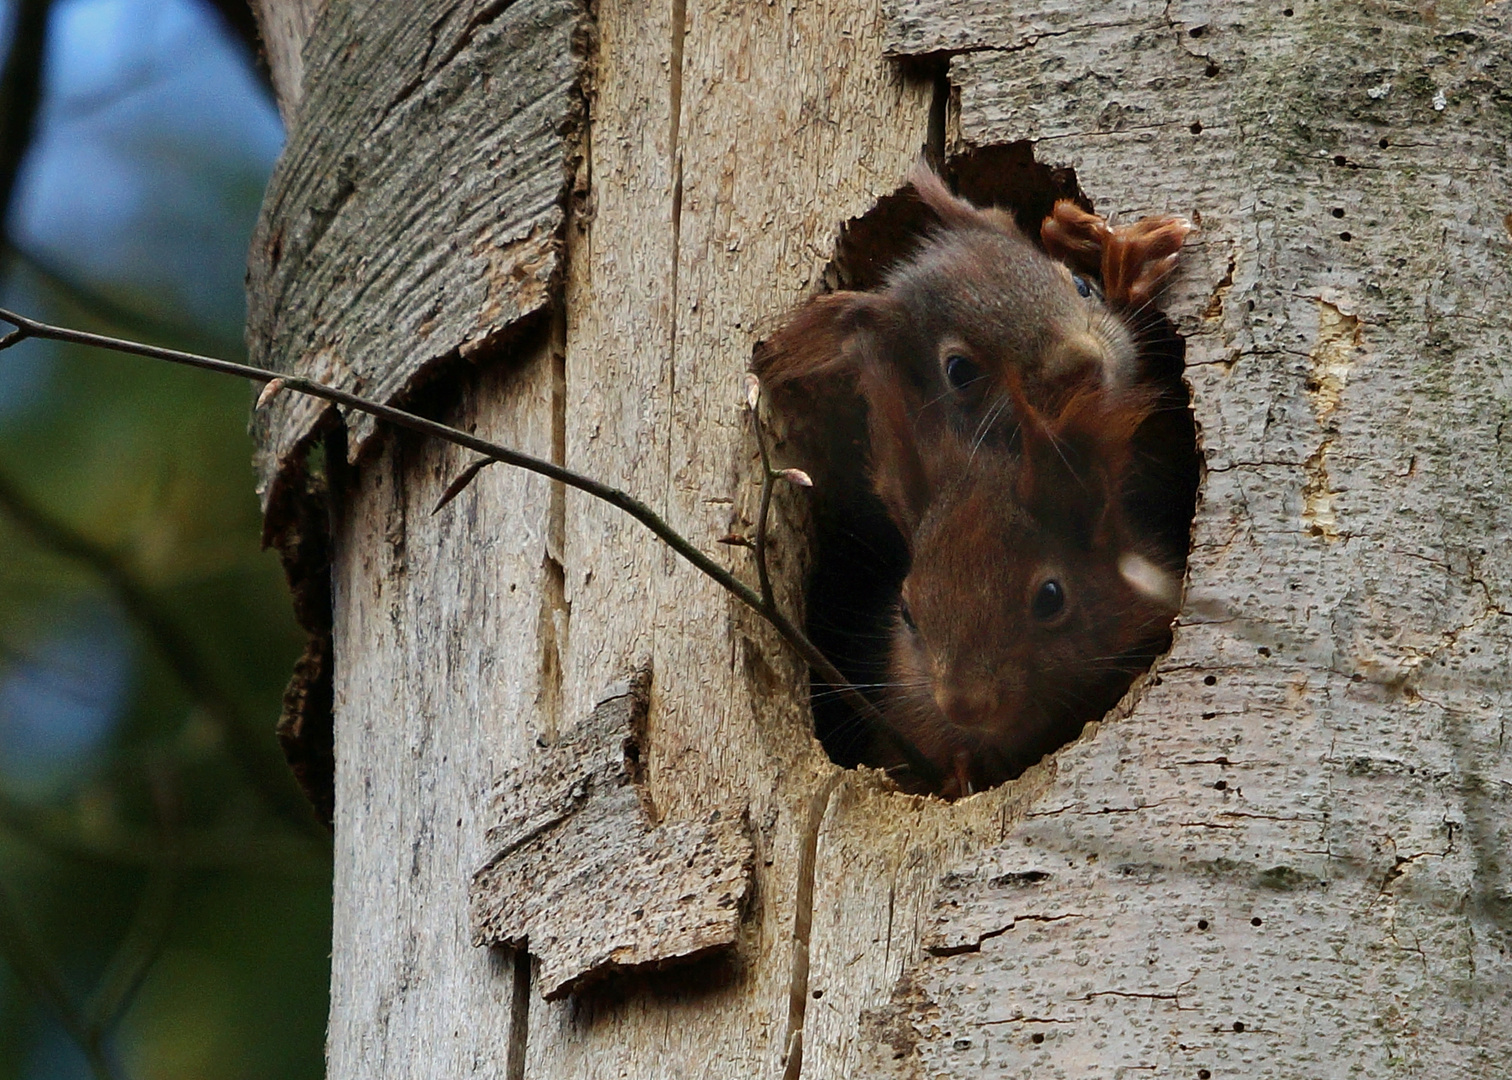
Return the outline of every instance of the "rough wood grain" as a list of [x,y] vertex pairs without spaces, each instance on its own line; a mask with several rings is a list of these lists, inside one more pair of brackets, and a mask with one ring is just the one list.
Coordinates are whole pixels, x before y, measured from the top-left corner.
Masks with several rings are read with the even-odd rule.
[[[1500,434],[1508,416],[1502,321],[1512,288],[1492,264],[1508,257],[1504,210],[1477,194],[1506,188],[1509,117],[1500,100],[1512,52],[1499,7],[1478,4],[1282,5],[1112,4],[1036,38],[1015,21],[1002,39],[962,36],[960,8],[930,29],[931,4],[904,5],[920,19],[895,25],[889,40],[925,54],[977,42],[949,65],[959,107],[947,125],[955,147],[1033,139],[1039,160],[1072,167],[1100,210],[1200,214],[1202,232],[1168,305],[1184,332],[1207,465],[1185,608],[1173,651],[1128,714],[1058,755],[1055,778],[996,843],[968,852],[942,875],[918,954],[864,1024],[856,1075],[1012,1077],[1033,1075],[1500,1076],[1512,1051],[1501,1020],[1512,1001],[1508,948],[1509,762],[1501,732],[1512,698],[1502,665],[1512,642],[1506,595],[1512,563],[1505,544],[1509,501]],[[963,826],[978,814],[969,801],[956,811]]]
[[255,16],[279,110],[286,130],[294,128],[301,100],[304,69],[302,54],[304,45],[316,21],[325,9],[327,0],[249,0]]
[[[706,549],[754,516],[754,450],[743,409],[743,378],[757,335],[814,286],[838,225],[896,185],[925,140],[929,86],[908,81],[881,57],[879,17],[870,2],[835,1],[795,6],[601,3],[591,141],[593,217],[569,243],[567,295],[566,460],[641,492]],[[697,820],[736,794],[748,801],[757,842],[756,905],[735,967],[718,976],[591,996],[571,1007],[537,1002],[532,1014],[527,1074],[546,1076],[785,1075],[793,978],[795,906],[803,889],[797,875],[813,791],[832,769],[809,735],[803,676],[784,648],[759,624],[615,512],[569,496],[567,503],[564,600],[572,615],[563,661],[563,711],[570,716],[591,704],[590,687],[645,652],[658,672],[648,724],[647,786],[667,820]],[[797,550],[786,539],[776,553],[795,589]],[[750,574],[749,555],[733,551],[731,564]]]
[[[1012,785],[950,805],[887,791],[871,774],[835,775],[808,734],[802,673],[766,631],[613,511],[498,467],[435,518],[431,503],[464,463],[459,454],[397,438],[360,464],[345,493],[336,557],[337,861],[330,1070],[332,1077],[994,1076],[1500,1076],[1506,1069],[1512,915],[1512,772],[1506,749],[1512,513],[1502,427],[1509,418],[1506,256],[1508,39],[1497,4],[1304,5],[1155,3],[950,5],[850,0],[774,5],[599,0],[591,130],[576,179],[587,193],[566,233],[562,328],[503,367],[447,369],[459,422],[630,487],[704,545],[750,520],[754,474],[739,379],[756,336],[816,284],[839,224],[895,188],[926,137],[931,89],[882,55],[950,56],[945,149],[1030,140],[1040,161],[1071,167],[1101,211],[1200,214],[1201,230],[1166,304],[1186,336],[1207,469],[1184,610],[1172,652],[1115,716]],[[490,857],[488,790],[512,770],[543,767],[540,742],[570,746],[604,686],[646,655],[658,671],[645,729],[644,784],[663,828],[696,828],[721,806],[748,805],[755,859],[750,914],[729,963],[613,980],[549,1002],[517,957],[469,945],[467,875]],[[440,279],[479,265],[469,225],[438,219],[350,241],[367,260],[314,245],[290,279],[330,280],[333,300],[308,315],[309,338],[409,311],[387,258],[420,249]],[[430,69],[389,63],[359,19],[390,13],[355,3],[326,13],[310,50],[304,118],[348,116],[311,58],[353,48],[378,73]],[[448,349],[460,349],[491,300],[478,289],[447,307]],[[415,107],[386,144],[397,161],[428,147],[430,112]],[[803,545],[785,533],[775,548],[781,588],[793,595]],[[397,330],[370,355],[398,371],[422,351]],[[470,7],[487,27],[546,4]],[[413,6],[387,50],[429,25]],[[300,184],[334,181],[313,151]],[[307,319],[270,293],[262,312]],[[498,148],[493,117],[468,136]],[[641,828],[625,802],[614,836]]]
[[618,687],[560,742],[503,775],[494,792],[494,821],[486,836],[493,853],[472,880],[473,944],[526,948],[539,960],[535,983],[544,1000],[553,1001],[611,976],[704,959],[735,945],[749,892],[753,855],[743,806],[714,809],[705,821],[660,824],[639,782],[651,677],[647,669]]
[[[328,1074],[333,1077],[471,1077],[486,1062],[486,1075],[501,1075],[510,1055],[513,1015],[524,1015],[515,990],[516,963],[507,951],[471,948],[467,906],[470,870],[484,863],[488,794],[503,772],[536,752],[536,717],[542,695],[540,595],[552,485],[535,475],[496,467],[484,470],[469,489],[436,515],[430,512],[447,485],[470,461],[464,452],[400,436],[351,479],[336,527],[335,580],[336,838]],[[499,441],[547,456],[552,450],[552,348],[542,344],[507,364],[496,365],[455,386],[464,403],[446,417]]]
[[[337,568],[338,881],[330,1060],[332,1075],[784,1075],[793,969],[798,853],[811,829],[810,794],[833,770],[809,735],[802,672],[772,637],[618,514],[531,480],[505,487],[492,469],[456,505],[429,519],[433,498],[460,466],[454,455],[398,438],[360,465],[342,522]],[[582,213],[569,234],[564,359],[541,354],[509,384],[490,374],[465,394],[462,419],[645,494],[708,546],[751,508],[753,449],[738,405],[754,336],[811,287],[838,224],[896,185],[925,139],[929,84],[907,81],[881,57],[880,21],[870,4],[838,0],[798,11],[758,6],[690,11],[601,2],[592,136],[584,148]],[[487,854],[485,790],[543,740],[568,739],[605,682],[648,653],[660,669],[647,726],[646,781],[663,827],[704,823],[717,808],[747,802],[757,851],[754,905],[733,963],[660,979],[616,980],[554,1002],[530,987],[527,1025],[517,963],[471,944],[460,889]],[[484,542],[467,557],[455,545],[468,527]],[[780,217],[770,201],[772,176],[788,185]],[[678,168],[689,156],[711,163],[690,180]],[[304,116],[318,116],[312,67]],[[778,559],[791,568],[799,552],[785,540]]]
[[[521,320],[544,311],[557,272],[585,49],[585,17],[579,0],[523,0],[507,5],[471,0],[392,4],[368,0],[337,5],[320,18],[304,48],[305,101],[270,185],[254,237],[249,269],[248,345],[254,363],[310,376],[384,402],[400,400],[441,371],[443,363],[498,347],[517,331]],[[281,468],[308,443],[331,407],[314,399],[288,396],[257,414],[259,491],[267,509]],[[354,460],[375,429],[361,414],[349,417]]]
[[1109,3],[1089,4],[1082,0],[1041,0],[1033,4],[1003,3],[998,0],[881,0],[886,22],[884,46],[889,57],[915,57],[967,53],[981,50],[1014,51],[1033,46],[1042,39],[1095,24],[1106,29],[1139,24],[1138,4]]

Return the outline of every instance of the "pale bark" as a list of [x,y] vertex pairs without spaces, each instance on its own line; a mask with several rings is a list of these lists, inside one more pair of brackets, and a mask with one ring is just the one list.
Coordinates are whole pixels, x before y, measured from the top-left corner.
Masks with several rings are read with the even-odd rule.
[[[497,466],[439,515],[429,511],[466,456],[359,428],[334,530],[337,857],[330,1058],[332,1076],[879,1076],[1504,1076],[1512,995],[1512,764],[1505,744],[1512,486],[1501,449],[1507,417],[1509,41],[1500,4],[1120,3],[829,0],[785,5],[598,0],[591,35],[572,4],[335,3],[303,45],[304,97],[253,255],[253,352],[400,399],[427,379],[455,422],[629,488],[705,547],[752,517],[755,474],[740,377],[763,330],[817,286],[841,224],[895,189],[932,132],[947,153],[1028,140],[1039,162],[1070,167],[1102,213],[1183,212],[1201,224],[1165,306],[1183,334],[1206,467],[1184,606],[1172,650],[1111,718],[1016,782],[953,804],[893,793],[875,774],[837,771],[810,735],[805,675],[771,632],[616,511]],[[517,835],[564,774],[541,744],[569,744],[626,676],[648,665],[653,675],[638,764],[623,774],[599,741],[587,819],[630,838],[739,820],[746,841],[711,856],[712,903],[638,931],[629,919],[565,955],[599,985],[548,1002],[573,984],[471,943],[469,879]],[[289,408],[264,430],[264,483],[297,468],[321,415]],[[518,904],[494,940],[562,938],[561,926]],[[796,603],[804,542],[780,532],[774,565],[783,594]],[[726,895],[743,916],[697,938]],[[556,122],[511,128],[526,98]]]
[[302,94],[303,76],[302,48],[316,19],[325,6],[325,0],[250,0],[278,105],[286,127],[291,127],[298,112]]

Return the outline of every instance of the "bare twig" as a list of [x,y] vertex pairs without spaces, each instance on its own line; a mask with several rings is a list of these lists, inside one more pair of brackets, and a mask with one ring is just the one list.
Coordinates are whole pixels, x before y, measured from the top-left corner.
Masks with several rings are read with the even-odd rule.
[[432,515],[438,513],[459,495],[485,467],[496,462],[490,458],[478,458],[451,482],[438,500],[432,511]]
[[769,509],[778,474],[772,469],[764,428],[760,416],[761,389],[759,380],[753,375],[747,375],[748,393],[747,402],[759,450],[762,468],[762,485],[754,545],[754,553],[763,603],[772,609],[776,606],[766,559]]
[[[671,527],[650,507],[627,493],[546,460],[493,443],[456,428],[309,379],[206,356],[50,325],[0,308],[0,319],[18,328],[0,339],[0,351],[30,337],[87,345],[244,378],[262,384],[278,384],[263,391],[263,401],[284,391],[295,391],[369,414],[392,424],[469,449],[486,458],[535,472],[584,492],[623,511],[640,522],[679,555],[766,620],[815,673],[898,750],[918,776],[928,784],[939,780],[939,771],[912,744],[895,733],[870,700],[859,692],[780,609],[725,569]],[[792,470],[780,471],[800,484],[807,478]]]

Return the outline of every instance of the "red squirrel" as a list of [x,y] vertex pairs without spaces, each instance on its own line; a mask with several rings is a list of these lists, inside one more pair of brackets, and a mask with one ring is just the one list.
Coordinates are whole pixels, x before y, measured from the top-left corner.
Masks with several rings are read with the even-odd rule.
[[[868,387],[872,459],[882,501],[908,541],[911,565],[899,589],[881,705],[888,722],[947,777],[939,794],[964,796],[1017,775],[1107,711],[1167,644],[1180,590],[1179,579],[1128,523],[1122,499],[1134,434],[1155,400],[1147,393],[1086,387],[1075,392],[1055,415],[1041,415],[1009,380],[1020,433],[1019,453],[985,452],[949,429],[927,446],[917,440],[894,388],[874,381]],[[917,789],[904,770],[901,786]],[[896,766],[882,754],[874,763]]]
[[[1002,210],[981,210],[949,193],[936,175],[920,165],[909,180],[940,224],[875,292],[839,292],[817,297],[793,314],[757,357],[757,373],[772,387],[848,374],[865,406],[869,487],[904,540],[908,560],[866,636],[885,641],[885,653],[867,671],[887,720],[947,776],[939,794],[961,796],[1016,775],[1106,711],[1168,641],[1179,585],[1173,552],[1159,553],[1129,520],[1123,501],[1138,430],[1161,396],[1142,385],[1135,322],[1172,267],[1189,225],[1166,217],[1116,230],[1069,202],[1058,203],[1040,233],[1052,256],[1033,245]],[[857,755],[872,765],[897,766],[882,749]],[[1104,295],[1066,264],[1104,278]],[[904,788],[923,790],[903,769],[894,772]]]
[[[1009,407],[1008,380],[1011,373],[1036,409],[1052,408],[1079,385],[1126,388],[1139,379],[1137,342],[1131,324],[1173,268],[1180,246],[1192,227],[1179,217],[1160,217],[1116,230],[1066,199],[1059,202],[1040,232],[1050,255],[1025,238],[1010,215],[998,209],[980,209],[950,193],[939,177],[921,162],[909,175],[910,186],[941,223],[912,256],[896,267],[876,292],[839,291],[813,298],[768,344],[758,372],[770,386],[838,371],[884,368],[903,377],[909,411],[925,429],[947,423],[979,442],[1014,429],[998,422]],[[1068,264],[1105,276],[1106,296]]]

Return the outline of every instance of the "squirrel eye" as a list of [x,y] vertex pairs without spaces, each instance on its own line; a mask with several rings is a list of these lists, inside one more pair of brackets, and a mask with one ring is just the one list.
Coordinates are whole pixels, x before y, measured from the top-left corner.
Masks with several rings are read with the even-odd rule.
[[1079,275],[1072,274],[1072,280],[1078,293],[1083,298],[1091,298],[1093,295],[1093,288],[1087,280]]
[[912,631],[917,631],[917,627],[906,599],[900,598],[899,609],[899,614],[904,624]]
[[1036,592],[1031,605],[1031,613],[1036,620],[1044,621],[1053,618],[1063,610],[1065,603],[1065,591],[1060,582],[1054,579],[1048,579],[1041,584]]
[[962,391],[981,378],[981,372],[978,366],[967,356],[957,353],[948,355],[945,362],[945,373],[947,381],[954,390]]

